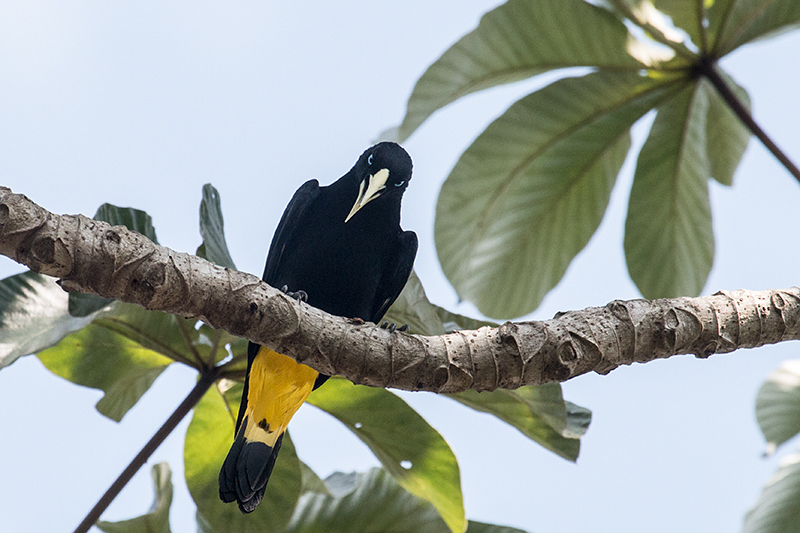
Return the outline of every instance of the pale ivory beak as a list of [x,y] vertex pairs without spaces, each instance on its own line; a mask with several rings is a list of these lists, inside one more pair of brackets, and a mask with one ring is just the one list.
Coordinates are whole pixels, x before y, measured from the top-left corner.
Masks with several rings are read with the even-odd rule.
[[389,176],[389,170],[384,168],[374,174],[369,176],[366,191],[364,189],[365,180],[360,183],[358,196],[354,205],[345,220],[345,223],[351,219],[355,214],[368,203],[379,196],[381,191],[384,189]]

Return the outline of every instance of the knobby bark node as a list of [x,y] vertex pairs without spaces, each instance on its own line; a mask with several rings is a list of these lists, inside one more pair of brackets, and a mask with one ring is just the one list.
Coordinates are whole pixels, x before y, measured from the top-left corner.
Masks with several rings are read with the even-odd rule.
[[342,375],[354,382],[373,386],[452,393],[469,389],[490,390],[566,380],[588,372],[607,373],[620,366],[688,353],[700,357],[800,338],[800,289],[756,291],[722,291],[707,297],[617,301],[598,307],[556,314],[553,319],[536,322],[518,322],[436,336],[423,336],[389,331],[363,321],[333,316],[291,298],[252,275],[221,267],[198,257],[159,246],[140,234],[79,215],[55,215],[9,189],[0,187],[0,252],[36,272],[56,277],[65,290],[87,292],[197,319],[286,354],[328,375]]

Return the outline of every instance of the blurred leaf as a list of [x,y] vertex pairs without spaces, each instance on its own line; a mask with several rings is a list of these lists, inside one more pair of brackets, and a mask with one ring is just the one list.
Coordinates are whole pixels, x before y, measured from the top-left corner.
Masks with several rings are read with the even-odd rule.
[[[712,176],[719,182],[725,185],[733,185],[733,176],[741,160],[750,138],[750,131],[733,112],[715,89],[706,82],[701,84],[708,96],[708,112],[706,128],[706,147]],[[718,68],[718,72],[746,109],[750,110],[750,100],[746,90],[737,84],[724,72]]]
[[[119,207],[108,203],[105,203],[98,208],[93,220],[105,221],[113,226],[121,225],[130,230],[135,231],[145,236],[153,242],[158,243],[151,217],[144,211],[128,207],[128,208]],[[69,293],[69,313],[74,316],[79,317],[87,316],[111,304],[115,300],[88,293]]]
[[762,431],[771,448],[777,447],[793,437],[800,432],[800,360],[784,361],[778,369],[769,376],[759,389],[756,400],[756,417]]
[[173,485],[171,481],[171,472],[168,464],[163,462],[154,465],[151,472],[155,489],[155,499],[150,511],[146,514],[135,518],[117,522],[98,521],[95,526],[107,533],[170,533],[169,512],[173,497]]
[[460,482],[459,468],[454,454],[440,434],[400,398],[386,389],[357,386],[343,379],[331,379],[325,385],[312,393],[307,401],[338,419],[352,431],[369,447],[391,475],[409,492],[432,503],[453,532],[463,532],[466,526]]
[[225,400],[217,387],[212,387],[204,396],[196,407],[185,438],[184,452],[185,475],[188,488],[198,508],[198,513],[213,531],[247,533],[283,531],[288,523],[301,492],[301,467],[290,437],[286,434],[263,500],[254,512],[246,515],[242,514],[235,503],[225,504],[219,498],[218,476],[221,466],[233,441],[235,419],[243,387],[239,384],[226,392]]
[[591,417],[590,411],[571,404],[569,412],[563,399],[560,384],[554,383],[537,386],[522,387],[513,391],[500,389],[490,392],[467,391],[447,396],[476,410],[491,414],[510,424],[525,435],[563,458],[573,461],[577,459],[580,448],[580,436],[585,432]]
[[749,41],[774,36],[797,27],[800,23],[800,3],[796,0],[726,0],[719,2],[720,6],[712,6],[709,12],[709,19],[712,28],[711,32],[716,38],[713,49],[716,57],[722,57]]
[[57,285],[54,278],[29,271],[0,280],[0,369],[14,362],[19,357],[40,351],[56,344],[67,335],[82,328],[91,322],[92,318],[78,318],[70,316],[68,309],[68,294]]
[[637,73],[597,72],[582,77],[562,79],[520,100],[486,129],[461,157],[442,188],[438,200],[435,227],[437,252],[444,272],[460,296],[476,304],[482,313],[491,317],[517,317],[533,311],[548,291],[558,283],[575,255],[586,245],[602,219],[617,175],[630,147],[629,129],[641,116],[678,88],[666,78],[656,80],[641,76]]
[[650,299],[683,296],[696,296],[702,290],[713,262],[714,246],[708,190],[710,167],[706,151],[706,120],[708,108],[708,95],[701,85],[693,83],[681,91],[677,96],[660,106],[649,135],[640,153],[631,191],[625,230],[624,246],[629,273],[644,297]]
[[302,493],[312,492],[330,495],[330,492],[324,481],[306,464],[300,460],[301,473],[302,475]]
[[379,468],[374,468],[365,473],[353,474],[334,473],[326,481],[333,496],[316,493],[305,493],[300,500],[290,523],[285,533],[339,533],[362,532],[406,533],[410,532],[449,533],[448,527],[430,503],[407,492],[386,472]]
[[800,501],[800,454],[794,454],[782,460],[779,470],[766,485],[757,503],[745,516],[742,533],[788,533],[800,530],[800,507],[797,502]]
[[197,255],[224,267],[236,270],[228,249],[224,234],[224,223],[221,208],[219,192],[210,184],[205,184],[203,188],[202,199],[200,207],[200,230],[203,241],[197,251]]
[[456,314],[433,304],[428,300],[423,287],[416,273],[412,271],[408,281],[400,295],[384,316],[384,320],[400,325],[410,325],[409,333],[432,336],[451,332],[457,329],[470,330],[486,326],[497,326],[494,323],[471,318]]
[[502,526],[496,525],[473,521],[469,521],[469,526],[466,533],[527,533],[524,531],[519,529],[506,526]]
[[692,41],[701,51],[705,51],[703,48],[703,39],[702,35],[705,31],[702,18],[704,11],[702,4],[705,0],[654,0],[654,4],[657,9],[670,17],[675,27],[686,32]]
[[128,410],[135,404],[172,360],[149,349],[107,328],[95,324],[91,324],[65,338],[56,346],[41,352],[37,355],[48,370],[76,384],[103,390],[106,395],[95,405],[100,413],[116,421],[120,421]]
[[616,71],[623,69],[637,70],[643,66],[626,51],[630,36],[623,23],[606,10],[591,5],[581,0],[510,0],[483,16],[478,27],[457,42],[429,67],[418,81],[409,99],[407,113],[399,129],[398,136],[400,141],[405,140],[436,110],[468,94],[497,85],[521,80],[552,69],[579,66],[607,67]]

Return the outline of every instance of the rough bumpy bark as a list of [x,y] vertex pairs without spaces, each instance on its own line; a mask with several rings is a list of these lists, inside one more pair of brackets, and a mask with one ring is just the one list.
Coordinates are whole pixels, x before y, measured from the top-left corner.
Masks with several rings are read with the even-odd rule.
[[800,338],[800,288],[763,291],[723,291],[707,297],[649,300],[613,301],[606,306],[565,313],[547,321],[514,323],[430,337],[388,331],[359,321],[333,316],[288,297],[249,274],[222,268],[200,258],[158,246],[140,234],[79,215],[54,215],[23,196],[0,186],[0,252],[37,272],[57,277],[65,290],[91,293],[205,321],[212,326],[268,346],[325,373],[341,375],[357,383],[410,390],[456,392],[468,389],[488,390],[566,380],[589,371],[606,374],[619,366],[682,354],[692,354],[701,357]]

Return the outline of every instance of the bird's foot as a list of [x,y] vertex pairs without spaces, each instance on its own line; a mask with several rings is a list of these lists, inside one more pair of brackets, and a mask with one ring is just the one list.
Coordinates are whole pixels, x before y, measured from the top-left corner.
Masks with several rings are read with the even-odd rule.
[[290,297],[298,301],[307,302],[308,296],[306,292],[302,290],[299,290],[294,292],[290,292],[287,285],[284,285],[280,290]]
[[388,321],[385,321],[379,326],[383,329],[388,329],[391,334],[396,331],[401,332],[406,332],[409,330],[409,326],[406,323],[398,328],[394,323],[389,323]]

